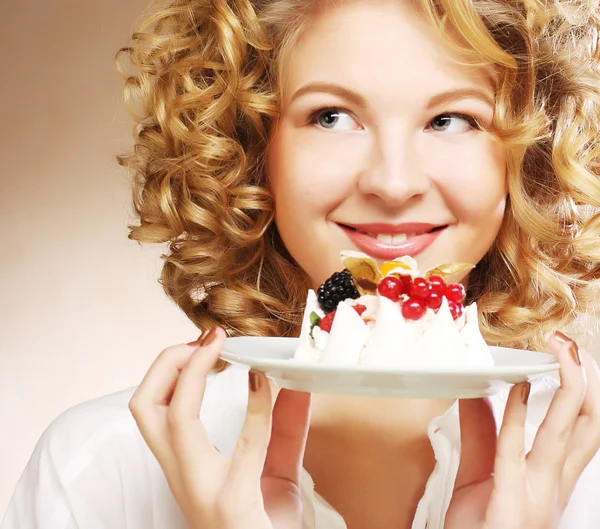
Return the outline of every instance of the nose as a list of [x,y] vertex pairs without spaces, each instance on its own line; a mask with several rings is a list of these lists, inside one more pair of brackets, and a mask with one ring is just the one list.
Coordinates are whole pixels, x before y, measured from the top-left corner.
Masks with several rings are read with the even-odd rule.
[[431,186],[431,178],[426,172],[422,157],[417,146],[408,135],[403,135],[390,131],[386,134],[381,133],[374,136],[371,154],[364,170],[360,173],[358,181],[358,189],[363,195],[374,197],[388,207],[398,207],[411,199],[425,194]]

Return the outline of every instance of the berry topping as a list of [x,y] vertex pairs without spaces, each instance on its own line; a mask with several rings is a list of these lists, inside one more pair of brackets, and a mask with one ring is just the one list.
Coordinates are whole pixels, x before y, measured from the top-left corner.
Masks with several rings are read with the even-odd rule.
[[455,320],[461,317],[463,313],[463,308],[462,304],[453,302],[454,301],[449,301],[449,308],[453,318]]
[[424,299],[416,297],[411,297],[402,303],[402,314],[405,319],[412,320],[418,320],[425,314],[427,307]]
[[319,287],[317,294],[319,303],[325,313],[330,313],[335,310],[339,303],[347,299],[357,299],[359,294],[349,270],[346,269],[341,272],[336,272]]
[[426,303],[427,307],[433,309],[431,310],[437,311],[441,306],[443,298],[443,296],[431,290],[426,299]]
[[446,288],[446,284],[443,278],[439,276],[430,276],[428,279],[430,287],[430,292],[438,294],[441,298],[444,294]]
[[459,283],[455,283],[447,286],[445,290],[445,295],[449,302],[453,302],[457,304],[461,304],[465,298],[466,294],[465,289],[463,285]]
[[318,324],[318,327],[322,330],[326,332],[330,332],[332,326],[336,311],[332,311],[327,314],[322,318],[320,320]]
[[360,317],[364,312],[365,312],[367,308],[365,305],[357,304],[358,305],[354,305],[353,307]]
[[378,285],[378,291],[381,296],[388,298],[393,301],[397,301],[404,291],[404,285],[402,281],[398,278],[394,276],[387,276],[380,281]]
[[400,279],[403,283],[404,291],[403,289],[403,294],[409,294],[412,283],[412,277],[409,275],[404,275],[400,277]]
[[426,299],[430,291],[429,284],[426,278],[418,277],[413,280],[409,293],[411,297],[416,297]]

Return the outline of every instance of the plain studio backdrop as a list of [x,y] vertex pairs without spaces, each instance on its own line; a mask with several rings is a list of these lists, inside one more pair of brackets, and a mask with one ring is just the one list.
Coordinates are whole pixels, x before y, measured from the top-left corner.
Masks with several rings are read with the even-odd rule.
[[143,247],[127,239],[127,225],[133,220],[128,175],[115,161],[115,156],[132,145],[132,125],[124,109],[121,92],[122,81],[114,66],[114,53],[125,44],[136,19],[146,6],[146,0],[55,0],[22,0],[5,5],[0,22],[0,128],[0,519],[37,440],[54,417],[76,403],[138,384],[153,359],[166,346],[197,338],[196,329],[167,297],[158,283],[161,247]]

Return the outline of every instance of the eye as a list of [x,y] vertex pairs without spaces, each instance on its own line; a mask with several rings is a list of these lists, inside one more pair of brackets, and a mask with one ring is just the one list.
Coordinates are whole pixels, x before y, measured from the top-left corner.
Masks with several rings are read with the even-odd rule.
[[470,130],[481,130],[480,125],[474,117],[465,114],[457,113],[445,113],[437,116],[429,123],[430,129],[437,132],[460,133],[467,132]]
[[337,108],[322,108],[312,113],[308,123],[317,125],[323,129],[332,130],[358,130],[361,128],[353,117],[347,112]]

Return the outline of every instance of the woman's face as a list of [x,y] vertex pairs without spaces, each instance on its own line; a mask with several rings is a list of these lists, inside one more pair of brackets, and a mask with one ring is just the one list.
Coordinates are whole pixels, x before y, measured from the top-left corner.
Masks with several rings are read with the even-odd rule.
[[493,116],[493,86],[488,71],[457,65],[433,31],[406,6],[407,2],[389,1],[343,3],[320,14],[295,46],[284,70],[282,112],[269,148],[268,174],[276,205],[275,220],[285,246],[308,275],[314,288],[342,267],[339,255],[342,250],[359,250],[383,261],[406,255],[414,256],[422,271],[443,263],[459,262],[478,263],[491,246],[500,229],[507,193],[504,149],[476,125],[490,126]]

